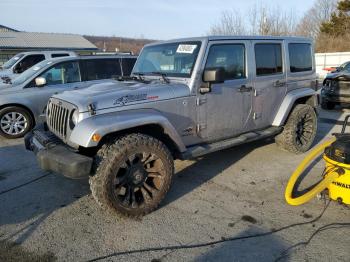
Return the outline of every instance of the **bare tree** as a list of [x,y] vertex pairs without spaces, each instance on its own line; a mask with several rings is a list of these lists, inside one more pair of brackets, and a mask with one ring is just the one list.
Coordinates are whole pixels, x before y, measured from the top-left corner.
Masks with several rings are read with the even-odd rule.
[[239,12],[235,11],[225,11],[223,12],[222,12],[220,21],[212,26],[210,30],[209,34],[214,35],[241,35],[246,33],[243,20],[242,17]]
[[[242,16],[240,12],[236,11],[227,11],[223,12],[218,23],[214,24],[210,29],[209,34],[220,35],[239,35],[243,34],[256,35],[289,35],[294,34],[296,27],[296,19],[293,11],[281,11],[279,7],[273,8],[260,5],[258,8],[256,4],[250,9],[248,13]],[[246,20],[242,18],[246,16]]]
[[332,14],[336,9],[338,0],[316,0],[314,4],[305,14],[300,21],[297,27],[296,33],[299,35],[307,36],[315,39],[319,36],[320,32],[320,27],[322,23],[329,20]]

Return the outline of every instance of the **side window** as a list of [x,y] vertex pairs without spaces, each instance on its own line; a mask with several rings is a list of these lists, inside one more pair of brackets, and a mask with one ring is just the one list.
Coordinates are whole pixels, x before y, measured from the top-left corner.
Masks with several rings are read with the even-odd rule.
[[93,59],[89,60],[83,60],[82,63],[82,69],[84,73],[83,81],[88,81],[104,79],[118,78],[121,74],[121,69],[119,59]]
[[63,57],[69,56],[69,54],[65,53],[55,53],[57,54],[52,54],[51,56],[52,58]]
[[80,80],[80,76],[78,62],[64,62],[66,63],[61,63],[54,66],[42,74],[41,77],[43,77],[46,79],[47,85],[53,85],[70,83],[79,82]]
[[44,55],[29,55],[24,58],[17,64],[15,69],[16,73],[21,73],[23,72],[34,65],[46,59]]
[[125,76],[129,76],[131,73],[134,65],[136,61],[136,58],[122,58],[122,65],[123,75]]
[[222,67],[225,71],[225,80],[246,78],[245,65],[245,46],[242,44],[223,44],[221,45],[215,45],[211,46],[209,52],[206,64],[206,69],[213,68],[218,68]]
[[256,71],[256,75],[259,76],[269,75],[282,73],[282,55],[281,44],[266,43],[262,43],[260,44],[255,44],[255,49]]
[[312,69],[312,55],[311,46],[310,44],[302,43],[290,43],[288,46],[289,52],[290,70],[292,73],[295,72],[311,71]]

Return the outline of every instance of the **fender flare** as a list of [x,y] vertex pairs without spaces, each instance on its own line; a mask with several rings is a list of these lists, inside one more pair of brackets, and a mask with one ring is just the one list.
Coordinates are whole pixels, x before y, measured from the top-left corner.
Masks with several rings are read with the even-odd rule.
[[156,110],[148,109],[144,109],[142,110],[133,110],[122,112],[116,112],[98,115],[83,120],[76,125],[69,138],[69,142],[84,147],[95,147],[99,143],[92,140],[92,136],[97,133],[103,137],[109,134],[127,129],[151,124],[155,124],[161,126],[166,134],[171,138],[178,148],[181,153],[187,150],[174,126],[170,123],[168,119]]
[[315,96],[317,94],[316,91],[310,88],[302,88],[294,90],[293,90],[287,93],[282,102],[272,123],[272,126],[282,126],[285,122],[296,100],[303,97]]

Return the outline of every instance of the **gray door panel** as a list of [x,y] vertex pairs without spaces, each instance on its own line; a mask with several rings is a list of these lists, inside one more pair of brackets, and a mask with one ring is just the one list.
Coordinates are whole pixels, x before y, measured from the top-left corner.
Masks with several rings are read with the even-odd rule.
[[252,91],[240,92],[241,87],[244,86],[249,87],[248,79],[243,79],[236,81],[229,81],[222,84],[213,84],[211,92],[206,94],[206,101],[204,110],[206,111],[206,125],[203,131],[203,135],[209,140],[213,140],[231,137],[244,132],[247,121],[250,114]]
[[[264,128],[270,126],[279,108],[286,93],[287,88],[286,77],[286,63],[284,53],[285,53],[283,41],[270,41],[252,41],[253,47],[255,66],[254,70],[255,76],[254,87],[255,91],[253,101],[253,121],[255,129]],[[271,45],[280,45],[280,55],[276,55],[275,59],[269,53],[269,49],[264,50],[264,49],[257,50],[257,45]],[[268,61],[270,60],[281,60],[281,67],[277,66],[279,69],[274,73],[272,67],[273,61]]]

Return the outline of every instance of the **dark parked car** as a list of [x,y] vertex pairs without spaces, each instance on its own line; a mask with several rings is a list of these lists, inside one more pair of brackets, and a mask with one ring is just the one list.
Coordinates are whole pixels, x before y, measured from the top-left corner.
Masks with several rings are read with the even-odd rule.
[[350,105],[350,71],[343,70],[336,73],[328,74],[323,84],[323,89],[322,87],[321,94],[322,100],[321,107],[324,109],[332,109],[338,104],[348,106]]

